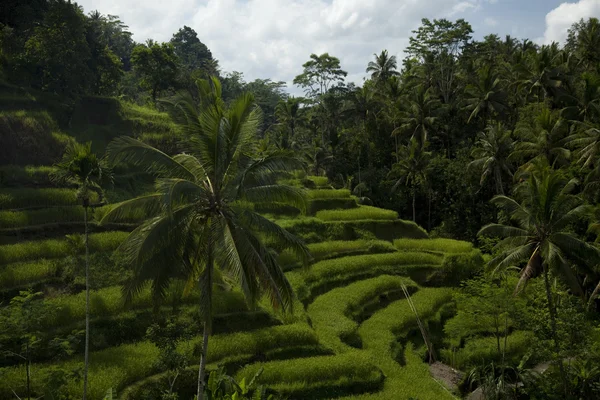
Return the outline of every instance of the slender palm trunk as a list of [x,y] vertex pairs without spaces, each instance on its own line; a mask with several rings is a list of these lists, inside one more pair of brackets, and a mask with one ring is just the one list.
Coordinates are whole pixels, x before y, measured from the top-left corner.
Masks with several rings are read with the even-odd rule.
[[197,400],[203,400],[204,396],[205,376],[205,369],[206,365],[209,336],[211,327],[212,293],[212,276],[214,264],[212,244],[209,242],[207,252],[207,265],[206,263],[207,272],[204,278],[208,280],[206,287],[209,292],[204,297],[208,299],[208,302],[205,319],[203,326],[203,339],[198,377],[197,394]]
[[413,190],[412,208],[413,216],[413,222],[416,222],[416,209],[415,205],[416,201],[416,190]]
[[84,224],[85,246],[85,267],[86,293],[85,316],[85,340],[84,359],[83,394],[83,400],[87,400],[88,376],[89,357],[90,321],[90,297],[89,274],[89,245],[88,241],[89,237],[88,230],[88,206],[84,204]]
[[550,316],[551,330],[552,336],[554,343],[556,355],[558,359],[558,364],[562,382],[564,392],[566,397],[567,388],[566,377],[564,368],[563,361],[560,355],[560,346],[558,341],[557,332],[557,311],[554,304],[553,297],[551,290],[548,273],[547,266],[545,266],[544,271],[544,279],[549,312]]
[[208,345],[209,329],[206,322],[204,323],[203,332],[203,337],[201,357],[199,369],[198,381],[197,396],[197,400],[203,400],[204,394],[204,384],[205,386],[204,380],[206,361],[207,349]]
[[27,394],[27,399],[30,400],[31,398],[31,359],[29,355],[29,338],[27,338],[26,347],[26,378],[26,384],[27,386],[26,390]]

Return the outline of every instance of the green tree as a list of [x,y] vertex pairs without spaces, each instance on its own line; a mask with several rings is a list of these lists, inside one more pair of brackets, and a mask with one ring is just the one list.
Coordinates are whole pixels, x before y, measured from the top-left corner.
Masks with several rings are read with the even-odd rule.
[[339,59],[326,53],[317,56],[316,54],[311,54],[310,60],[303,64],[303,73],[295,77],[293,83],[303,88],[308,96],[315,98],[323,95],[329,91],[334,85],[343,83],[346,76],[347,72],[341,69],[340,63]]
[[386,82],[393,76],[399,76],[399,72],[397,70],[397,61],[396,56],[389,56],[388,51],[383,49],[379,55],[375,54],[374,53],[375,61],[370,61],[367,67],[366,72],[371,74],[371,79],[377,82]]
[[468,85],[465,91],[466,101],[466,110],[471,111],[468,121],[469,122],[482,113],[485,124],[493,115],[500,115],[508,108],[506,93],[502,90],[500,78],[492,72],[492,68],[488,65],[477,69],[477,80],[475,84]]
[[260,111],[253,107],[253,96],[246,93],[225,109],[219,81],[214,78],[210,81],[199,81],[200,107],[189,96],[181,95],[170,102],[174,118],[181,123],[188,139],[187,152],[171,157],[150,146],[129,137],[118,138],[107,147],[107,154],[112,163],[123,161],[144,167],[157,176],[155,193],[124,202],[107,214],[102,221],[118,219],[141,207],[155,215],[132,232],[120,247],[125,258],[133,267],[133,275],[123,289],[128,301],[139,292],[146,282],[150,280],[154,299],[160,302],[173,278],[184,277],[191,286],[197,281],[201,292],[200,313],[204,328],[198,380],[198,399],[203,400],[206,357],[212,325],[212,294],[216,266],[240,286],[249,303],[255,305],[262,291],[266,293],[274,306],[287,310],[292,309],[293,291],[270,248],[280,251],[288,247],[305,261],[309,255],[303,242],[253,210],[252,203],[290,202],[301,208],[306,207],[303,190],[276,183],[282,174],[300,168],[302,164],[286,152],[276,152],[256,158],[257,131],[260,119]]
[[201,70],[208,75],[215,75],[219,71],[213,70],[214,65],[212,53],[205,44],[200,41],[195,30],[185,25],[176,32],[170,41],[173,46],[176,55],[185,69],[189,71],[197,70]]
[[390,174],[393,176],[400,176],[392,188],[392,192],[396,191],[400,186],[404,185],[410,188],[412,193],[412,220],[416,222],[416,195],[419,188],[426,185],[427,181],[427,171],[429,164],[431,153],[427,152],[422,145],[418,142],[416,138],[412,138],[409,145],[400,146],[400,161],[394,165]]
[[291,97],[285,100],[281,100],[277,105],[275,109],[275,115],[280,124],[284,125],[284,131],[281,145],[283,149],[289,148],[289,141],[294,139],[297,127],[303,122],[303,115],[301,107],[303,99],[299,98]]
[[496,194],[504,194],[504,190],[503,175],[510,177],[513,175],[512,168],[509,158],[513,149],[514,143],[511,137],[511,132],[506,129],[499,123],[489,127],[478,135],[478,139],[472,151],[471,156],[476,159],[471,162],[469,166],[481,170],[481,176],[480,185],[483,185],[490,176],[493,179],[496,190]]
[[469,23],[462,19],[452,22],[446,19],[432,20],[424,18],[421,25],[409,39],[409,46],[406,51],[412,57],[416,57],[428,70],[432,71],[432,84],[442,97],[444,104],[449,104],[456,94],[457,86],[457,79],[458,59],[471,39],[472,29]]
[[163,91],[176,86],[176,81],[178,70],[178,59],[172,44],[164,43],[160,44],[151,40],[145,44],[141,44],[134,47],[131,59],[134,70],[139,75],[141,79],[140,83],[143,88],[150,91],[153,103],[157,97]]
[[547,108],[542,108],[538,113],[533,122],[527,121],[518,124],[515,133],[518,139],[515,145],[515,148],[509,159],[529,163],[537,159],[541,159],[554,167],[559,167],[567,164],[570,158],[570,151],[566,148],[566,144],[569,128],[567,121],[561,118]]
[[589,18],[587,21],[582,19],[577,23],[573,24],[568,33],[567,43],[565,47],[569,50],[573,51],[579,62],[583,66],[585,70],[600,72],[598,68],[600,64],[600,21],[596,18]]
[[[575,293],[582,294],[581,284],[577,275],[577,268],[583,271],[596,263],[599,255],[597,249],[579,238],[571,231],[570,226],[586,216],[591,210],[579,196],[572,194],[578,181],[566,179],[562,172],[550,170],[540,163],[525,181],[515,189],[519,200],[501,195],[493,198],[492,202],[502,209],[515,225],[509,225],[492,223],[482,228],[478,234],[502,239],[498,244],[499,255],[490,260],[489,265],[497,271],[501,271],[509,267],[525,265],[521,272],[521,276],[516,287],[517,293],[530,279],[543,274],[552,334],[555,344],[556,357],[560,357],[560,348],[557,335],[557,316],[556,305],[552,292],[550,278],[551,274],[563,279]],[[561,359],[559,365],[563,381],[565,377]]]
[[415,87],[404,100],[402,117],[400,125],[393,134],[395,135],[406,134],[411,134],[410,138],[416,138],[421,145],[427,142],[429,135],[432,130],[437,119],[436,115],[439,110],[440,104],[433,93],[431,89],[426,89],[422,84]]
[[78,196],[84,209],[85,268],[86,285],[85,347],[84,354],[83,399],[87,399],[89,355],[90,327],[90,279],[88,220],[88,215],[92,193],[97,193],[101,201],[103,192],[101,185],[111,179],[110,171],[91,149],[91,141],[84,145],[71,141],[67,147],[61,161],[55,165],[56,168],[52,178],[60,184],[76,185],[78,189]]
[[91,57],[90,51],[86,38],[86,17],[80,9],[69,1],[63,0],[49,0],[48,11],[44,14],[43,22],[33,29],[33,33],[26,42],[23,57],[27,69],[31,75],[31,85],[42,90],[72,97],[77,97],[87,92],[89,86],[92,73],[88,65]]

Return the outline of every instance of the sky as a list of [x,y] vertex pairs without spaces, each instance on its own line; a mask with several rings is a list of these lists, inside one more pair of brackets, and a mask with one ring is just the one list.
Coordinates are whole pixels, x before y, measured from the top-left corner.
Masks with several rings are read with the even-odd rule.
[[180,28],[187,24],[196,31],[200,40],[207,45],[217,59],[223,72],[242,71],[246,80],[267,79],[288,82],[288,92],[300,92],[292,83],[294,77],[302,72],[302,64],[308,60],[311,53],[320,54],[326,52],[339,58],[343,69],[348,71],[348,81],[360,84],[366,75],[365,69],[374,54],[386,49],[400,61],[412,31],[418,28],[422,18],[463,18],[472,24],[475,39],[491,33],[527,38],[541,44],[555,41],[564,42],[568,27],[582,18],[600,17],[600,0],[329,0],[77,0],[86,13],[97,10],[104,14],[118,15],[129,27],[135,41],[142,42],[149,38],[165,42]]

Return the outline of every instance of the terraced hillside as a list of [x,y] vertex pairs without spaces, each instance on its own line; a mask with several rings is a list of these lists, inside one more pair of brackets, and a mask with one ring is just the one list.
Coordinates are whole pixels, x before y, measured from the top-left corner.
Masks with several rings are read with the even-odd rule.
[[[294,315],[279,315],[265,306],[249,310],[240,291],[215,286],[215,329],[208,349],[209,368],[225,365],[229,374],[249,381],[260,368],[264,369],[258,380],[290,399],[359,398],[386,399],[453,399],[449,390],[429,375],[427,352],[417,324],[417,314],[433,338],[438,337],[444,322],[452,315],[452,288],[483,265],[482,255],[468,243],[444,239],[429,239],[426,231],[411,222],[400,220],[395,212],[358,204],[348,190],[332,188],[324,177],[299,177],[289,183],[306,187],[311,200],[306,216],[292,207],[266,207],[259,211],[306,241],[315,261],[306,269],[289,253],[278,255],[297,296]],[[16,157],[10,166],[1,166],[2,184],[0,191],[0,292],[4,306],[19,292],[30,288],[42,292],[47,311],[36,322],[36,329],[64,338],[84,328],[84,301],[81,253],[82,209],[77,203],[74,188],[55,186],[49,177],[52,154],[41,165]],[[113,253],[136,223],[100,227],[96,222],[111,205],[100,205],[94,209],[90,242],[92,273],[92,304],[90,374],[91,399],[101,399],[111,387],[124,399],[156,399],[168,382],[168,374],[155,362],[159,351],[145,336],[154,316],[149,289],[126,308],[119,289],[128,271]],[[37,395],[44,391],[44,383],[57,366],[72,371],[83,364],[83,346],[77,345],[73,353],[57,356],[50,342],[42,342],[32,354],[32,388]],[[166,144],[177,130],[146,109],[120,105],[121,126],[134,127],[135,135]],[[201,332],[196,306],[200,294],[194,291],[183,297],[181,284],[173,284],[169,291],[169,302],[159,311]],[[5,357],[0,368],[0,398],[12,398],[14,393],[24,396],[27,368],[19,357]],[[85,141],[104,131],[107,139],[115,133],[98,114],[87,113],[92,127],[73,136]],[[191,365],[174,383],[182,399],[193,397],[197,368]],[[119,201],[145,189],[144,183],[132,188],[125,180],[107,192],[109,202]],[[195,363],[199,358],[200,335],[180,341],[179,349]],[[8,111],[3,121],[13,121],[30,114],[23,99],[23,110]],[[81,383],[69,383],[67,391],[75,398],[81,394]],[[9,348],[17,342],[9,333],[0,340]],[[55,138],[68,133],[56,134],[44,128],[38,134]],[[16,123],[15,133],[27,123]],[[409,292],[416,314],[405,294]]]

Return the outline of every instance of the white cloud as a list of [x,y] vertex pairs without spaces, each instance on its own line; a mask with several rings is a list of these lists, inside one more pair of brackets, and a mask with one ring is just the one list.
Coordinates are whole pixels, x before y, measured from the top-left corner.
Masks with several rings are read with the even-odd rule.
[[87,12],[97,9],[104,14],[117,14],[130,28],[136,41],[143,41],[148,38],[164,41],[185,24],[197,31],[199,37],[211,50],[224,71],[242,71],[248,81],[257,78],[269,78],[288,82],[290,90],[298,91],[291,86],[292,79],[301,72],[301,65],[308,60],[310,54],[327,52],[340,58],[343,69],[349,72],[348,80],[360,83],[365,75],[366,64],[372,59],[373,54],[385,49],[401,58],[403,49],[407,46],[411,31],[419,26],[421,18],[467,17],[478,9],[484,0],[335,0],[144,0],[78,0]]
[[600,0],[580,0],[575,3],[563,3],[551,11],[546,16],[546,29],[543,38],[540,38],[538,41],[544,44],[549,44],[554,41],[562,43],[567,39],[567,32],[573,23],[577,22],[582,19],[586,19],[590,17],[600,17]]
[[483,22],[484,22],[485,25],[492,27],[497,26],[498,23],[497,20],[491,17],[486,17]]

